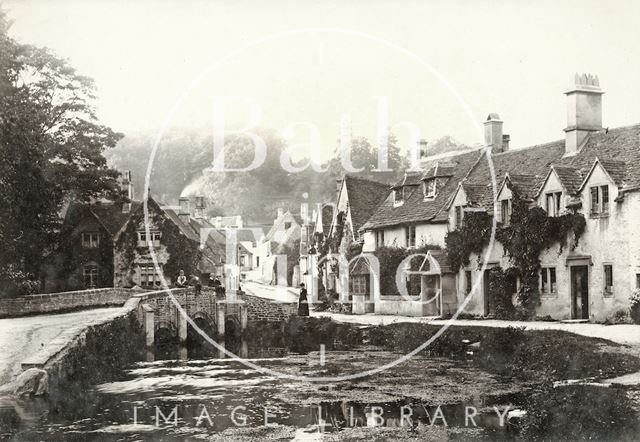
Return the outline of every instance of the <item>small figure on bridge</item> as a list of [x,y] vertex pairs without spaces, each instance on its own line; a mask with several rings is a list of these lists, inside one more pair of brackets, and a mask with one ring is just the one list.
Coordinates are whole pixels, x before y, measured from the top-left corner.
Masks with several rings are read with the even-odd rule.
[[309,316],[309,309],[307,297],[307,291],[304,283],[300,283],[300,291],[298,309],[298,316]]
[[178,287],[186,287],[187,283],[187,278],[184,273],[184,270],[180,270],[179,273],[179,275],[176,281],[176,284],[174,284]]
[[215,287],[216,285],[216,281],[217,281],[219,285],[219,282],[215,276],[214,273],[210,273],[209,275],[208,284],[209,287]]
[[194,286],[195,290],[195,295],[200,295],[201,293],[202,285],[201,281],[199,277],[194,275],[191,275],[189,283],[189,285]]

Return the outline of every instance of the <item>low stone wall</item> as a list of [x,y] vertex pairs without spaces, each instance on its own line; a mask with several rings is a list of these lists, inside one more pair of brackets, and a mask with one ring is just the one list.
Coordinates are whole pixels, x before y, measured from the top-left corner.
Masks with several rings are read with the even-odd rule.
[[[104,375],[108,371],[118,369],[138,351],[144,347],[144,338],[141,327],[137,319],[137,312],[140,302],[140,298],[134,297],[127,300],[123,307],[115,311],[109,316],[97,319],[92,323],[79,325],[68,329],[54,340],[48,343],[36,354],[23,360],[21,364],[23,370],[34,368],[45,370],[49,377],[49,390],[63,390],[69,387],[67,380],[72,379],[80,379],[87,380],[94,374]],[[138,341],[142,342],[141,346]]]
[[118,288],[105,288],[99,289],[64,292],[45,294],[32,295],[17,298],[5,299],[0,300],[0,318],[22,316],[26,315],[47,313],[102,306],[106,306],[123,305],[130,297],[132,293],[130,289]]
[[262,298],[244,294],[241,299],[247,303],[248,319],[253,320],[271,321],[276,322],[286,320],[297,314],[297,303],[279,303]]

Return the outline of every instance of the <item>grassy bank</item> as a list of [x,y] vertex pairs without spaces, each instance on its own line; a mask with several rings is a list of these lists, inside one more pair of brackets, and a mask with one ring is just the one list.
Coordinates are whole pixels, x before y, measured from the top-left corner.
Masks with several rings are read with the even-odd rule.
[[[640,370],[640,358],[626,352],[622,345],[601,339],[582,336],[563,331],[551,330],[538,330],[526,331],[519,328],[459,327],[453,325],[420,353],[427,355],[449,357],[467,361],[495,374],[535,380],[548,381],[594,377],[599,378],[611,377]],[[371,344],[405,353],[417,348],[439,331],[442,327],[434,325],[401,323],[368,328],[368,335]]]

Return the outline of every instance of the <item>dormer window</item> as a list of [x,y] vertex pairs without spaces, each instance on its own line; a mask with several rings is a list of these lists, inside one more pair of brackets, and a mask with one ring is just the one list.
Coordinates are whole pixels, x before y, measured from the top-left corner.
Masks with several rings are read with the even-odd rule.
[[562,192],[549,192],[551,193],[546,193],[545,198],[545,209],[548,216],[553,217],[559,216],[561,212],[561,208]]
[[436,179],[430,179],[423,182],[423,187],[424,197],[427,198],[432,198],[436,196]]
[[511,216],[511,211],[512,209],[511,204],[511,200],[509,199],[505,199],[500,202],[500,206],[501,216],[500,218],[503,225],[509,225]]
[[401,187],[394,190],[394,206],[398,206],[403,204],[404,200],[404,189],[405,188]]
[[608,185],[604,185],[602,186],[595,186],[590,188],[591,204],[591,215],[605,215],[609,213],[609,192]]

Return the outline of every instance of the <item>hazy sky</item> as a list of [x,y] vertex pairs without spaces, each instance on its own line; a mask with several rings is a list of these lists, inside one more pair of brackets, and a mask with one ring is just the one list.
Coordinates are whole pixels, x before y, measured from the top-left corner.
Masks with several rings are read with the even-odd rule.
[[[322,145],[328,150],[336,145],[341,114],[351,113],[354,134],[376,138],[377,117],[376,96],[388,97],[390,123],[409,120],[417,124],[427,140],[447,134],[467,143],[480,142],[474,122],[480,123],[490,111],[500,113],[515,148],[562,138],[566,123],[564,91],[572,84],[574,72],[597,73],[604,91],[604,125],[612,127],[640,122],[640,59],[637,49],[640,25],[640,1],[573,1],[312,1],[57,1],[3,0],[4,7],[15,22],[11,32],[17,40],[53,48],[60,56],[67,57],[80,72],[95,79],[99,96],[98,110],[102,121],[120,131],[157,130],[174,103],[196,78],[223,57],[246,44],[275,33],[295,29],[330,27],[371,35],[412,52],[436,70],[442,78],[398,50],[379,42],[349,33],[311,32],[291,35],[266,42],[237,53],[204,78],[179,109],[171,125],[211,127],[214,96],[243,95],[255,100],[263,111],[260,125],[280,131],[291,122],[311,122],[319,127]],[[230,111],[229,121],[241,124],[243,112]],[[408,134],[401,128],[395,130],[406,145]],[[465,104],[461,103],[445,83],[453,88]]]

